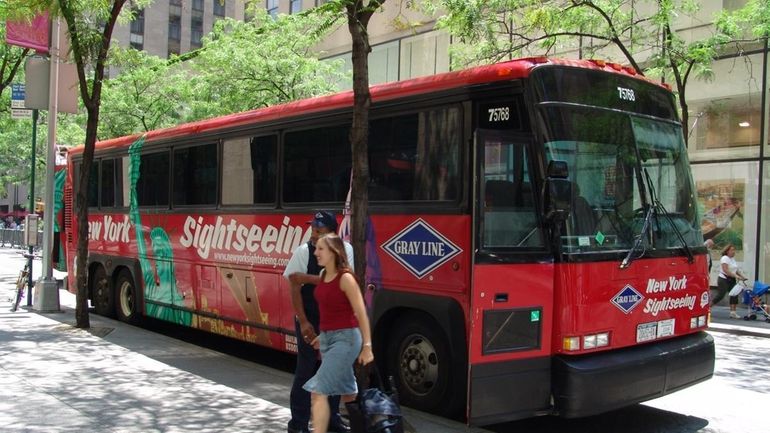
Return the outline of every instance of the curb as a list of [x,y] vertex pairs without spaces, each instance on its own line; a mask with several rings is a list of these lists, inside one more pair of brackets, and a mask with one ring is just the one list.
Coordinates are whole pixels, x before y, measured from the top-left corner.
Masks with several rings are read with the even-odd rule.
[[713,332],[723,333],[742,336],[750,336],[764,338],[770,338],[770,331],[761,330],[754,328],[750,329],[746,327],[737,326],[731,325],[715,324],[711,323],[707,329],[708,331]]

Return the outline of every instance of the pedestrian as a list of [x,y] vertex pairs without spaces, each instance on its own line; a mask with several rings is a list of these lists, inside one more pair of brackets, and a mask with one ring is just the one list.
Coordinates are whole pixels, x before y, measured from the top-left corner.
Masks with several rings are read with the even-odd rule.
[[[718,282],[718,290],[717,295],[712,302],[712,306],[720,302],[729,291],[734,287],[738,280],[745,281],[746,279],[740,271],[734,258],[736,250],[735,246],[729,242],[722,251],[722,256],[720,260],[720,264]],[[730,317],[735,319],[739,318],[737,311],[737,307],[739,295],[729,297],[730,311]]]
[[711,274],[712,267],[713,263],[713,260],[711,256],[711,250],[712,250],[714,246],[714,242],[712,239],[708,239],[704,241],[704,246],[706,247],[707,253],[707,267],[709,275]]
[[[318,264],[315,254],[316,242],[321,235],[335,232],[337,228],[336,216],[332,212],[320,210],[313,215],[311,222],[311,235],[310,240],[296,248],[283,274],[290,284],[292,302],[295,312],[295,333],[297,341],[297,358],[294,379],[290,395],[290,404],[291,418],[288,424],[288,433],[308,433],[311,410],[311,397],[309,392],[303,389],[303,385],[313,376],[319,367],[318,352],[309,343],[315,339],[319,331],[319,318],[318,305],[313,295],[315,286],[319,281],[321,268]],[[329,422],[329,431],[341,433],[350,432],[349,428],[339,415],[339,396],[329,397],[329,404],[331,408]],[[353,251],[352,246],[346,242],[345,250],[352,263]]]
[[310,343],[321,352],[321,366],[313,377],[305,383],[304,389],[311,392],[311,404],[314,433],[327,433],[326,427],[330,418],[330,410],[328,396],[334,395],[341,396],[344,403],[355,401],[357,393],[357,386],[353,366],[356,360],[362,365],[370,364],[374,359],[371,340],[370,324],[360,288],[350,268],[343,242],[339,236],[332,233],[322,236],[317,242],[315,252],[318,264],[324,268],[321,274],[321,280],[315,288],[314,295],[318,303],[320,315],[320,334]]

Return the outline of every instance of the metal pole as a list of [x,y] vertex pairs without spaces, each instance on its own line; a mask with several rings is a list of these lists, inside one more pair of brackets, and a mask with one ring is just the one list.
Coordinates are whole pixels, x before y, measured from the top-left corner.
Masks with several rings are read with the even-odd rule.
[[[767,211],[763,206],[764,173],[765,155],[764,149],[768,144],[768,137],[770,137],[767,132],[768,125],[767,121],[768,113],[768,89],[767,85],[770,78],[768,74],[768,64],[770,61],[770,51],[768,45],[768,38],[764,39],[764,57],[762,76],[763,89],[761,98],[762,99],[760,113],[764,113],[760,116],[760,134],[758,182],[757,213],[757,231],[755,241],[755,271],[754,280],[760,280],[760,259],[764,257],[762,244],[762,223],[763,213]],[[763,277],[766,282],[769,277],[767,268]]]
[[57,16],[52,22],[50,58],[48,122],[48,137],[46,179],[44,201],[44,225],[42,258],[44,274],[39,283],[40,287],[36,292],[33,309],[43,312],[49,312],[60,311],[57,283],[53,278],[52,267],[52,254],[54,215],[54,192],[53,194],[56,150],[56,126],[58,107],[58,80],[59,66],[60,20]]
[[[31,169],[30,192],[30,199],[29,212],[34,212],[35,206],[35,176],[36,162],[35,164],[36,154],[37,128],[38,117],[39,113],[38,109],[33,109],[32,114],[33,127],[32,134]],[[32,293],[33,281],[32,277],[33,265],[33,257],[34,247],[30,245],[28,251],[28,278],[27,301],[27,306],[32,307]]]

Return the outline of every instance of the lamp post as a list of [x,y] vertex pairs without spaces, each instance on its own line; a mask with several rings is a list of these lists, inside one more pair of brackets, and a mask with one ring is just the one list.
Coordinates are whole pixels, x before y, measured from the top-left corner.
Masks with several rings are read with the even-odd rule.
[[[32,148],[30,161],[31,165],[31,173],[29,197],[30,197],[29,208],[28,212],[34,212],[35,206],[35,186],[36,166],[35,159],[36,155],[37,125],[39,112],[36,108],[32,112],[33,127],[32,132]],[[33,255],[34,247],[30,244],[28,251],[28,265],[29,273],[27,293],[27,306],[32,307],[32,295],[33,279],[31,278],[33,269]]]
[[36,292],[33,309],[44,312],[60,311],[57,283],[53,277],[52,266],[53,224],[54,226],[53,203],[54,173],[55,169],[56,125],[58,109],[58,93],[59,55],[60,22],[58,17],[52,20],[48,104],[48,144],[46,153],[47,164],[44,205],[43,264],[43,274],[38,283],[40,287]]

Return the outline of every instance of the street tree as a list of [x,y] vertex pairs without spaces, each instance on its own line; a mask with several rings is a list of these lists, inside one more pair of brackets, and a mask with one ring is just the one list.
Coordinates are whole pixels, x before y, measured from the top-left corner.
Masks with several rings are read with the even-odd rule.
[[[60,16],[64,21],[71,48],[70,54],[76,64],[81,101],[87,114],[83,156],[74,209],[78,225],[77,259],[75,264],[76,280],[76,327],[83,328],[91,327],[88,312],[87,274],[88,210],[86,195],[97,136],[105,69],[114,28],[119,19],[130,20],[134,8],[123,8],[129,0],[8,0],[8,3],[17,2],[40,11],[47,10],[54,16]],[[145,7],[152,0],[131,0],[131,5],[137,8]]]
[[281,15],[274,20],[263,8],[253,11],[253,18],[247,22],[226,18],[217,20],[211,33],[203,39],[203,46],[196,51],[164,59],[130,48],[111,48],[110,65],[122,71],[117,77],[105,81],[102,105],[100,139],[122,136],[207,118],[239,112],[329,93],[336,90],[342,75],[339,62],[320,61],[314,47],[325,33],[316,31],[323,19],[315,14]]
[[[31,120],[25,119],[15,120],[10,118],[9,108],[0,111],[0,195],[7,193],[5,185],[20,183],[29,181],[30,171],[30,153],[31,145],[30,132],[32,128]],[[10,99],[7,92],[0,97],[0,103],[5,107],[10,107]],[[45,162],[43,158],[41,166],[39,162],[36,168],[44,168]],[[42,153],[38,151],[36,156],[41,157]]]
[[113,47],[110,52],[110,65],[118,68],[121,72],[116,77],[105,81],[102,96],[102,108],[100,114],[100,124],[99,139],[113,138],[175,125],[183,121],[185,108],[189,105],[189,73],[176,63],[171,63],[166,60],[132,48]]
[[335,62],[322,62],[314,48],[327,33],[315,30],[321,27],[324,18],[316,14],[280,15],[273,19],[264,8],[253,9],[251,20],[247,22],[227,18],[218,20],[209,35],[203,38],[203,46],[196,57],[186,62],[192,73],[191,79],[194,84],[191,103],[199,104],[191,107],[189,120],[193,120],[269,106],[337,91],[335,83],[340,80],[339,64]]
[[673,84],[681,111],[684,137],[688,137],[688,114],[686,96],[687,85],[692,78],[709,79],[712,75],[712,64],[716,57],[730,51],[740,51],[748,39],[758,40],[761,36],[750,36],[746,20],[755,19],[768,9],[766,0],[750,0],[744,9],[756,12],[722,12],[716,19],[709,35],[689,41],[674,30],[677,22],[684,18],[696,18],[703,5],[694,0],[433,0],[426,3],[428,12],[446,11],[437,24],[459,38],[460,43],[453,53],[454,67],[495,62],[523,55],[547,55],[557,52],[582,58],[601,57],[630,64],[639,74],[662,79]]
[[380,9],[386,0],[333,0],[318,8],[318,12],[332,18],[321,28],[328,28],[338,19],[344,17],[352,40],[353,89],[354,100],[352,122],[349,137],[351,145],[352,163],[351,188],[351,232],[356,274],[359,281],[366,282],[366,231],[368,220],[368,193],[369,175],[368,152],[369,116],[371,101],[369,81],[368,55],[371,51],[368,32],[368,25],[372,15]]

